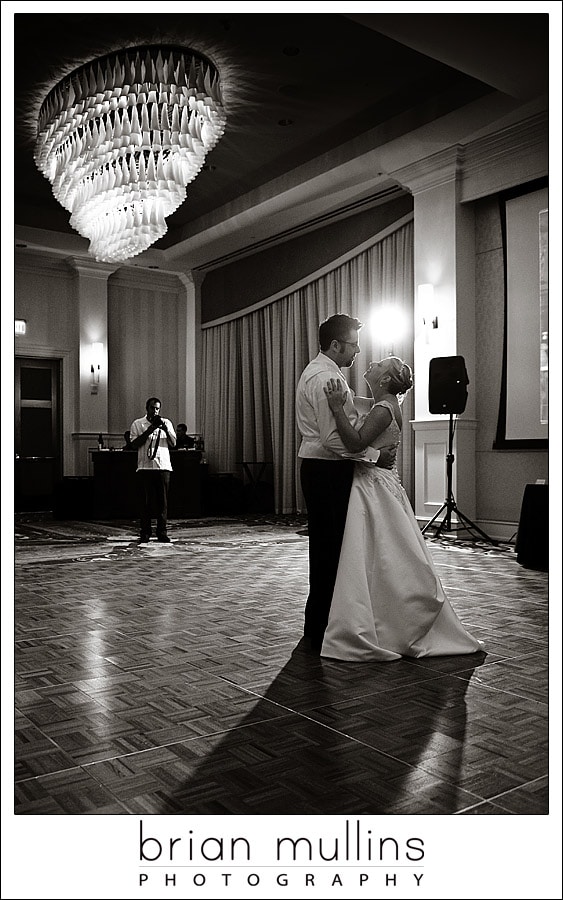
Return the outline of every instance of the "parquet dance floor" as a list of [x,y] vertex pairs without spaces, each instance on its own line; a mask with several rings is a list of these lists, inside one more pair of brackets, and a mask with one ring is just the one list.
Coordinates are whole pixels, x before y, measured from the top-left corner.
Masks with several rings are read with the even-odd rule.
[[304,520],[279,517],[179,520],[171,522],[171,544],[139,544],[135,522],[57,522],[45,517],[16,517],[15,570],[15,813],[24,815],[235,814],[544,815],[548,813],[547,573],[521,568],[513,550],[446,539],[428,541],[446,590],[462,622],[486,644],[486,654],[367,664],[327,661],[307,654],[299,647],[307,585],[307,539]]

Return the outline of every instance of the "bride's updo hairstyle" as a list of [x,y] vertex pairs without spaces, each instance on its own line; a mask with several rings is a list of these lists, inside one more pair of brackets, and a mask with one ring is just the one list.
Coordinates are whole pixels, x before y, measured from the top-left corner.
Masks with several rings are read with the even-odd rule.
[[382,361],[386,364],[386,373],[391,377],[388,386],[389,392],[401,396],[405,395],[413,386],[413,378],[412,371],[409,365],[399,358],[391,356]]

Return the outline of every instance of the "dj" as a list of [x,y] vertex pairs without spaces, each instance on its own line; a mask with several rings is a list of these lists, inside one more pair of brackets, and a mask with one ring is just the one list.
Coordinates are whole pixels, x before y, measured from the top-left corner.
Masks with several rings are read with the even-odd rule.
[[176,436],[172,423],[167,419],[160,416],[161,400],[152,396],[146,403],[146,416],[133,421],[130,429],[131,435],[131,449],[137,449],[137,476],[139,484],[140,510],[140,537],[141,543],[149,542],[152,532],[151,511],[156,515],[156,537],[159,542],[169,543],[170,539],[167,534],[167,506],[170,477],[172,468],[169,450],[175,448]]

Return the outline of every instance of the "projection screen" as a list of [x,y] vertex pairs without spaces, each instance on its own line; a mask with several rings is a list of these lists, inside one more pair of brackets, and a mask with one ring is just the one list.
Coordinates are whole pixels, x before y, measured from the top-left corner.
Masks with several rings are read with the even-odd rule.
[[505,348],[503,387],[496,446],[511,448],[543,448],[547,446],[548,430],[548,356],[549,342],[548,319],[548,188],[544,187],[514,196],[504,196],[504,224],[506,279]]

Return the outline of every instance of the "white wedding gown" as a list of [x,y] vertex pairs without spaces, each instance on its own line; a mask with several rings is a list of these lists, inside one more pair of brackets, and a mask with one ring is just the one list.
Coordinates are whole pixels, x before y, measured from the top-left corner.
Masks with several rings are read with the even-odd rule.
[[[320,656],[350,661],[392,661],[404,656],[414,657],[468,654],[483,650],[483,644],[468,633],[457,617],[446,596],[406,493],[395,469],[389,470],[357,462],[350,497],[345,531],[328,623]],[[372,445],[376,448],[398,443],[401,433],[390,402],[380,401],[392,414],[392,422]]]

